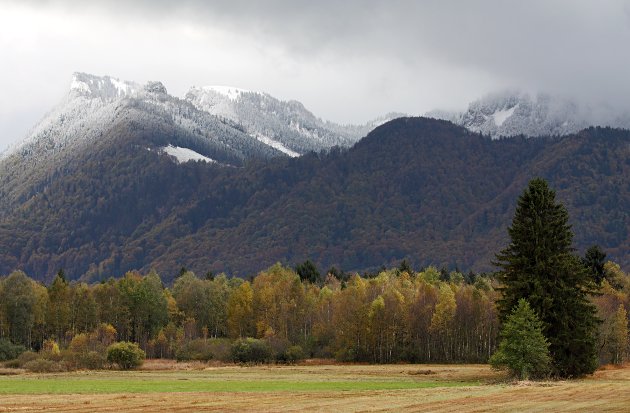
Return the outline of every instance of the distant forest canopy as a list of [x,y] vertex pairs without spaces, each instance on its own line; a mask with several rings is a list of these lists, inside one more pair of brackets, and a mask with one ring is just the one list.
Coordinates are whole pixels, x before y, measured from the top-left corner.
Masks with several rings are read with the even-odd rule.
[[154,267],[169,284],[182,266],[198,274],[225,272],[231,276],[247,277],[277,262],[291,266],[310,258],[320,269],[334,266],[347,271],[374,272],[383,265],[391,267],[405,259],[417,269],[432,265],[465,272],[490,270],[494,253],[507,241],[507,228],[519,192],[532,177],[543,176],[556,191],[558,199],[567,207],[575,235],[575,246],[581,254],[594,243],[600,245],[611,259],[627,270],[630,266],[630,131],[593,127],[574,135],[559,137],[492,139],[471,133],[448,122],[422,118],[402,118],[383,124],[349,150],[334,149],[325,154],[309,154],[293,159],[252,160],[244,168],[231,168],[197,162],[176,165],[167,155],[145,149],[167,143],[170,129],[146,128],[122,122],[83,153],[76,154],[50,172],[43,181],[23,186],[13,207],[0,210],[0,273],[6,274],[18,268],[49,284],[60,267],[65,269],[68,279],[96,282],[135,269],[147,274]]
[[[495,279],[483,275],[441,272],[433,266],[416,272],[405,262],[394,268],[366,277],[339,273],[334,269],[321,276],[313,264],[305,262],[295,270],[276,264],[248,281],[209,273],[201,278],[184,269],[171,288],[166,288],[156,271],[146,273],[130,272],[119,278],[93,284],[66,281],[62,271],[46,286],[18,271],[0,279],[0,358],[3,348],[18,345],[37,350],[52,363],[70,360],[77,365],[100,366],[103,362],[103,349],[115,341],[138,342],[149,358],[206,359],[232,360],[241,351],[261,350],[265,360],[288,361],[306,357],[333,357],[339,360],[387,363],[400,361],[417,362],[486,362],[496,348],[499,325],[496,303],[499,296]],[[600,294],[592,298],[601,320],[599,349],[601,363],[615,361],[617,345],[614,341],[620,308],[630,309],[630,275],[625,273],[614,262],[606,262],[603,268]],[[22,359],[31,361],[38,356],[28,353]]]

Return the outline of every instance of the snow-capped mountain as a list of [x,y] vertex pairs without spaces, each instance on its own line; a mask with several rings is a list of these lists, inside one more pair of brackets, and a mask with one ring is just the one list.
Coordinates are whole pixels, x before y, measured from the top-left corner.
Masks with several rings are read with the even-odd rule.
[[[204,87],[192,87],[184,98],[199,109],[242,125],[248,134],[258,140],[277,149],[289,156],[295,157],[310,151],[318,151],[336,146],[349,147],[379,124],[377,120],[364,125],[340,125],[317,118],[298,101],[282,101],[265,93],[255,92],[228,86],[206,86]],[[380,121],[385,122],[401,115],[397,114],[388,114]]]
[[283,102],[267,94],[226,87],[191,88],[185,99],[171,96],[160,82],[149,82],[144,85],[107,76],[95,76],[83,73],[74,73],[68,92],[61,102],[34,127],[25,139],[9,148],[0,157],[0,207],[8,207],[36,191],[40,190],[55,176],[69,173],[73,163],[84,153],[90,154],[97,147],[104,147],[114,140],[117,145],[156,153],[178,163],[202,161],[219,165],[242,166],[247,159],[280,156],[299,156],[309,151],[320,151],[336,146],[349,147],[379,124],[394,117],[394,115],[360,126],[343,126],[320,120],[296,101]]
[[282,152],[253,138],[244,132],[240,126],[198,109],[187,101],[168,95],[165,87],[159,82],[149,82],[144,85],[122,81],[107,76],[101,77],[76,72],[72,78],[69,91],[62,101],[35,126],[24,140],[6,150],[0,159],[0,207],[5,210],[43,188],[56,176],[70,173],[78,159],[85,154],[91,154],[99,147],[115,144],[134,149],[141,146],[143,151],[153,151],[168,157],[177,163],[186,160],[211,160],[224,165],[240,166],[247,159],[254,157],[266,158],[274,156],[283,156]]
[[565,135],[576,132],[590,126],[607,126],[623,128],[630,128],[630,116],[606,106],[590,106],[581,104],[574,100],[552,96],[547,94],[538,94],[533,97],[527,93],[509,91],[488,95],[471,103],[466,111],[462,113],[439,111],[428,112],[427,116],[451,121],[472,131],[481,133],[495,137],[521,135],[530,136]]
[[[267,94],[231,87],[216,86],[199,88],[193,87],[182,100],[168,94],[165,87],[160,82],[150,82],[144,85],[107,76],[95,76],[83,73],[73,73],[69,91],[60,104],[45,116],[29,133],[25,139],[6,150],[0,157],[20,154],[27,162],[34,158],[46,157],[59,152],[70,143],[74,145],[94,140],[120,116],[123,107],[149,107],[172,120],[192,134],[203,134],[209,123],[236,130],[241,139],[249,142],[255,147],[266,147],[262,155],[281,155],[298,156],[310,151],[319,151],[336,146],[349,147],[377,126],[402,114],[390,114],[363,125],[340,125],[317,118],[297,101],[281,101]],[[221,136],[205,136],[210,140],[227,141]],[[244,155],[243,159],[257,154],[255,150]],[[236,147],[243,146],[242,142]]]

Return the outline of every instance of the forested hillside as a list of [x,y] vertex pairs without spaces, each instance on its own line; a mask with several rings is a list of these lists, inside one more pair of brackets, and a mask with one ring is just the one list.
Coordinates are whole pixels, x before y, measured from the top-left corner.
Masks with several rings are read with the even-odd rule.
[[352,148],[290,159],[251,160],[242,169],[200,162],[174,163],[168,155],[145,149],[167,140],[168,129],[147,129],[121,122],[89,150],[69,160],[65,166],[32,189],[19,208],[6,211],[0,225],[0,274],[22,269],[35,278],[50,281],[60,267],[73,279],[95,281],[136,268],[145,272],[154,267],[168,283],[183,266],[201,275],[209,271],[247,277],[278,261],[291,265],[310,258],[322,269],[333,265],[344,270],[372,270],[383,265],[395,265],[405,257],[416,267],[432,265],[463,270],[490,270],[493,255],[507,241],[506,229],[519,192],[534,175],[547,179],[569,211],[579,250],[598,243],[611,258],[625,268],[630,264],[630,131],[593,128],[565,137],[492,139],[471,133],[448,122],[421,118],[399,118],[376,129]]

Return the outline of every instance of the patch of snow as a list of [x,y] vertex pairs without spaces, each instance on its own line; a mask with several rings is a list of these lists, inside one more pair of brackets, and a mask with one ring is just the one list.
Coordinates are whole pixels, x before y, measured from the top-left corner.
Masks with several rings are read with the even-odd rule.
[[118,94],[119,95],[124,96],[128,94],[130,88],[128,84],[125,82],[118,79],[112,78],[110,78],[110,81],[116,89]]
[[496,112],[492,115],[494,122],[497,127],[500,127],[508,118],[512,116],[518,104],[508,109],[501,110]]
[[241,94],[246,93],[250,93],[250,91],[243,89],[234,87],[226,86],[205,86],[201,88],[206,91],[212,91],[225,96],[232,100],[236,100]]
[[198,153],[190,149],[171,145],[166,146],[159,149],[165,152],[171,156],[175,157],[178,163],[184,163],[190,161],[202,161],[211,163],[215,163],[216,161],[212,159]]
[[289,127],[302,135],[311,139],[317,140],[321,140],[321,138],[317,132],[317,130],[310,130],[304,127],[297,121],[291,120],[289,126]]
[[274,148],[286,154],[291,157],[298,157],[302,155],[288,148],[281,143],[266,136],[258,134],[253,135],[253,137],[265,144]]
[[71,84],[70,89],[73,90],[84,92],[90,92],[90,87],[84,82],[79,80],[75,77],[73,77]]

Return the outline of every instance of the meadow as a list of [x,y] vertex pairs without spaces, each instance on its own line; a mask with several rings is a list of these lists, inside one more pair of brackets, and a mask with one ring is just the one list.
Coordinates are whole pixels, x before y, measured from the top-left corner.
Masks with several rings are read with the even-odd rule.
[[429,411],[433,412],[548,411],[560,412],[583,411],[621,412],[630,410],[630,367],[601,369],[590,377],[571,381],[509,382],[502,373],[491,370],[487,365],[374,365],[304,364],[296,366],[267,365],[246,367],[197,363],[181,363],[148,361],[142,369],[134,371],[88,371],[52,374],[37,374],[2,370],[0,378],[0,412],[26,411],[77,412],[230,411]]

